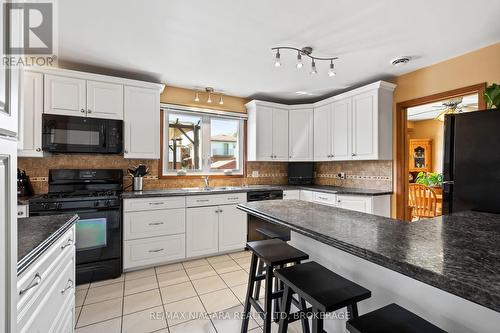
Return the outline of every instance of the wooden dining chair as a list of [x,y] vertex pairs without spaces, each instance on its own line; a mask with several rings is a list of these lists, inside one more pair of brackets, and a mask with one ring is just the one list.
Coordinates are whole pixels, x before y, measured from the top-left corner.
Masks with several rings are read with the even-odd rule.
[[409,184],[409,198],[408,203],[412,208],[412,217],[418,218],[422,218],[437,217],[437,197],[435,191],[431,188],[424,185],[411,183],[413,184]]

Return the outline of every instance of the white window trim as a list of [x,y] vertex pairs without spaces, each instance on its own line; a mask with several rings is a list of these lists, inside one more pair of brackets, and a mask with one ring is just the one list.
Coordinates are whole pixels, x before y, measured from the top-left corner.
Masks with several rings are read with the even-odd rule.
[[[244,173],[244,144],[245,140],[244,125],[246,114],[240,115],[230,112],[214,112],[210,109],[203,113],[203,109],[199,109],[175,107],[176,108],[168,107],[163,109],[163,133],[165,133],[163,137],[163,149],[162,176],[198,176],[225,175],[229,176],[234,175],[242,176]],[[167,169],[169,161],[168,141],[169,115],[172,113],[184,114],[192,116],[198,116],[202,119],[201,134],[202,139],[201,154],[201,160],[202,170],[179,170],[175,171]],[[239,169],[227,170],[211,170],[209,161],[211,153],[210,146],[210,119],[229,119],[239,121],[238,150]]]

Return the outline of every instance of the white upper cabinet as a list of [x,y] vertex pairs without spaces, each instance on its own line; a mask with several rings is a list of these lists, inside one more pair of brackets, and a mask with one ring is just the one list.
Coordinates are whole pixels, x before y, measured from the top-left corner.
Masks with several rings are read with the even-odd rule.
[[289,145],[288,138],[289,134],[288,130],[289,126],[288,122],[289,120],[289,114],[288,109],[274,108],[273,111],[273,118],[272,125],[273,123],[272,137],[273,153],[274,157],[273,160],[278,161],[288,161]]
[[123,119],[123,110],[124,106],[123,95],[123,85],[119,84],[95,81],[88,80],[87,83],[87,114],[89,117],[110,119]]
[[348,160],[351,156],[351,141],[352,139],[351,134],[352,130],[351,113],[351,98],[348,98],[332,103],[332,121],[331,125],[332,133],[332,160]]
[[332,141],[333,137],[332,132],[332,104],[330,103],[315,108],[314,111],[314,161],[326,161],[331,160],[332,156]]
[[42,124],[43,102],[43,74],[25,71],[23,75],[23,100],[21,113],[23,121],[22,129],[21,129],[23,141],[22,150],[18,151],[18,156],[25,157],[43,157],[42,146]]
[[362,87],[317,103],[314,110],[314,161],[351,160],[392,160],[392,95],[395,85],[381,81]]
[[301,108],[297,109],[289,109],[289,161],[312,161],[314,156],[313,147],[314,136],[313,133],[313,108]]
[[77,116],[86,116],[86,80],[78,78],[63,76],[46,74],[44,77],[44,113],[60,115]]
[[288,140],[289,134],[288,127],[288,107],[282,105],[257,101],[253,101],[246,104],[248,112],[247,141],[248,161],[288,161],[289,157]]
[[353,97],[353,109],[352,113],[353,123],[353,129],[352,138],[353,142],[352,147],[352,155],[353,159],[377,159],[377,137],[378,133],[377,104],[377,100],[378,90],[374,90]]
[[134,159],[159,159],[160,155],[160,103],[159,90],[147,88],[128,86],[124,86],[124,157]]

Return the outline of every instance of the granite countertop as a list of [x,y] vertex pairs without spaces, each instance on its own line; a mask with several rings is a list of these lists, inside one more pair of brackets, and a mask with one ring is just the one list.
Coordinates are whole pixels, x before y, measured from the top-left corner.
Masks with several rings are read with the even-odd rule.
[[500,214],[494,214],[474,212],[463,212],[410,223],[399,220],[296,200],[264,201],[239,204],[239,208],[264,220],[288,227],[294,231],[425,283],[494,310],[500,313]]
[[178,188],[156,189],[140,191],[136,192],[132,191],[127,191],[122,193],[123,199],[136,198],[159,197],[176,196],[197,195],[201,195],[248,192],[262,190],[309,190],[330,193],[344,194],[363,195],[374,196],[392,194],[392,191],[384,191],[372,189],[346,188],[345,187],[312,185],[306,186],[282,185],[251,185],[249,186],[244,186],[212,187],[210,191],[208,191],[202,188]]
[[17,275],[19,275],[27,269],[38,258],[61,236],[79,219],[78,215],[70,214],[62,214],[58,215],[41,216],[22,218],[18,219],[18,252]]

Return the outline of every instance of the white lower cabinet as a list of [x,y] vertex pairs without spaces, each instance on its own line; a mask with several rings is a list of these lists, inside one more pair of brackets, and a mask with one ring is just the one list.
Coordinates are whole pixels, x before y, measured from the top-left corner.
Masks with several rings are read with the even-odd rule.
[[373,211],[372,202],[372,197],[368,196],[343,195],[342,195],[337,195],[337,207],[340,208],[361,212],[370,213]]
[[300,190],[300,192],[299,196],[300,200],[310,202],[314,201],[313,200],[313,192],[309,190]]
[[219,252],[223,252],[241,249],[245,247],[247,239],[247,214],[236,207],[237,205],[220,206],[221,211],[219,215]]
[[284,190],[283,193],[283,199],[286,200],[299,200],[300,198],[300,190]]
[[365,195],[352,195],[328,193],[304,190],[300,190],[300,199],[302,200],[335,207],[350,210],[387,217],[390,217],[390,195],[379,195],[375,196]]
[[18,332],[73,332],[74,309],[75,303],[75,260],[74,227],[72,227],[23,273],[18,277],[17,288],[18,295],[17,314]]
[[163,264],[181,259],[213,255],[217,253],[243,249],[246,245],[247,235],[247,217],[245,213],[237,208],[238,204],[246,201],[246,193],[232,193],[228,194],[198,195],[183,197],[165,197],[124,199],[123,228],[123,269],[127,271],[148,266]]

